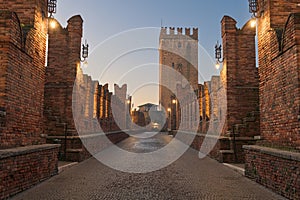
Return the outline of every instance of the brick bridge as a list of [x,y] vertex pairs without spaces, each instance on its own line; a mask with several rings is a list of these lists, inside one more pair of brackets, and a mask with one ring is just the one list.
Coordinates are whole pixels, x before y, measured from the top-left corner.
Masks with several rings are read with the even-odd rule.
[[[161,103],[170,108],[164,128],[173,130],[174,136],[183,143],[187,144],[185,137],[178,137],[177,129],[180,123],[186,138],[192,132],[194,138],[189,145],[197,150],[207,150],[209,158],[199,159],[193,150],[189,149],[180,159],[166,168],[145,175],[127,174],[109,169],[90,157],[99,150],[114,148],[112,144],[122,141],[118,146],[131,151],[141,151],[133,145],[142,146],[143,140],[134,141],[123,131],[132,129],[130,123],[131,97],[127,97],[127,85],[119,86],[114,84],[114,93],[108,90],[108,84],[102,85],[84,73],[80,67],[80,56],[83,21],[80,15],[70,17],[66,28],[62,27],[58,21],[55,29],[48,28],[49,19],[47,6],[50,1],[43,0],[25,1],[0,0],[0,55],[1,59],[0,74],[0,199],[6,199],[58,174],[58,160],[84,162],[26,193],[16,197],[61,199],[73,194],[76,188],[86,188],[81,192],[82,198],[102,199],[114,199],[136,197],[152,198],[205,199],[240,198],[260,199],[266,196],[270,199],[280,198],[210,159],[228,163],[244,163],[246,176],[289,199],[300,199],[300,154],[300,92],[299,88],[300,48],[300,8],[298,0],[259,0],[255,1],[259,6],[256,31],[250,25],[250,20],[241,28],[236,27],[236,21],[229,16],[224,16],[221,21],[221,30],[223,53],[223,67],[219,76],[214,76],[200,85],[195,77],[191,67],[198,64],[198,59],[191,58],[191,62],[187,62],[178,56],[160,49],[160,63],[177,70],[190,81],[195,90],[190,93],[182,85],[172,84],[179,96],[161,91]],[[163,47],[168,48],[168,44],[178,47],[175,52],[190,52],[190,56],[197,55],[198,29],[179,29],[172,28],[162,28],[160,41]],[[157,149],[170,141],[170,136],[160,134],[153,138],[155,142],[143,148]],[[258,56],[259,66],[256,66],[255,35],[258,40]],[[221,128],[218,124],[221,120],[225,123]],[[91,148],[89,152],[84,144],[89,144]],[[212,191],[214,185],[223,185]],[[176,103],[179,98],[183,99],[180,105]],[[118,113],[118,121],[114,117],[114,113]],[[194,118],[194,112],[199,114]],[[54,194],[49,191],[59,191]],[[86,168],[94,170],[89,172]]]

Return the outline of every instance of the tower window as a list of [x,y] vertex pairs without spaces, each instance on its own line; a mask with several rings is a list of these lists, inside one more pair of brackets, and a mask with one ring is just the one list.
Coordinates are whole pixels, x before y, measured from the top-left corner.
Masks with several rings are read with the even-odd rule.
[[175,66],[174,62],[173,64],[172,62],[172,68],[176,67]]
[[182,72],[182,64],[180,62],[177,66],[177,70],[180,72]]
[[182,46],[181,42],[178,43],[178,48],[181,48]]

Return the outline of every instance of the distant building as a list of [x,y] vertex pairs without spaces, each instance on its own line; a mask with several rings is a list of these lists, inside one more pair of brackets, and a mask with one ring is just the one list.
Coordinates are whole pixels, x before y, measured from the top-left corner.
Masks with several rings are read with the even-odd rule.
[[185,27],[185,34],[182,28],[177,28],[176,33],[174,28],[161,28],[160,39],[159,38],[160,45],[159,49],[160,61],[160,74],[159,99],[159,103],[166,112],[166,116],[168,119],[166,124],[168,129],[177,129],[179,125],[179,120],[180,116],[178,108],[174,110],[174,106],[172,102],[175,102],[177,98],[174,93],[177,89],[177,85],[184,87],[189,84],[195,91],[198,90],[198,29],[194,28],[191,33],[191,29]]
[[144,127],[151,130],[155,129],[159,130],[164,124],[164,115],[165,115],[163,111],[159,111],[159,106],[154,104],[148,103],[137,107],[140,109],[132,111],[131,115],[132,119],[132,122],[136,124],[141,127]]
[[156,105],[151,103],[147,103],[139,106],[138,105],[139,111],[144,112],[149,112],[151,108],[151,110],[156,110],[157,112],[158,108],[158,105]]
[[[131,115],[132,123],[137,125],[141,127],[144,127],[146,125],[145,120],[144,114],[138,110],[134,109],[131,113]],[[132,127],[133,129],[135,128],[133,127]]]

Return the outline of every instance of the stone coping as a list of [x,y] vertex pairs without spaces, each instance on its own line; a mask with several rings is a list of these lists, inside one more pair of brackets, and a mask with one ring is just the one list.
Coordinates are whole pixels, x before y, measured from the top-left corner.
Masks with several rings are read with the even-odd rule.
[[219,139],[228,138],[226,137],[215,134],[210,134],[198,133],[187,131],[180,131],[180,132],[196,136],[208,137],[213,138]]
[[255,87],[243,86],[237,86],[234,88],[241,89],[259,89],[259,87]]
[[35,145],[23,147],[19,147],[7,149],[0,150],[0,159],[6,159],[4,158],[19,156],[24,155],[41,151],[53,149],[61,147],[60,146],[60,144],[45,144],[41,145]]
[[[118,131],[105,133],[103,132],[95,133],[83,135],[71,136],[67,136],[66,138],[69,139],[81,139],[90,138],[102,136],[105,136],[113,134],[117,134],[122,133],[126,134],[127,129],[123,131]],[[50,139],[65,139],[65,137],[66,136],[48,136],[45,138]]]
[[250,150],[258,152],[269,155],[285,159],[290,160],[292,160],[300,162],[300,153],[287,151],[282,150],[273,148],[260,146],[256,145],[244,145],[243,148],[247,150]]
[[[211,133],[213,134],[206,133],[208,134],[202,133],[193,133],[185,131],[181,131],[179,132],[190,134],[196,136],[211,138],[221,140],[234,140],[233,137],[223,136],[215,134]],[[242,137],[236,136],[235,139],[237,141],[249,141],[249,140],[253,141],[257,141],[259,139],[255,139],[252,137]]]

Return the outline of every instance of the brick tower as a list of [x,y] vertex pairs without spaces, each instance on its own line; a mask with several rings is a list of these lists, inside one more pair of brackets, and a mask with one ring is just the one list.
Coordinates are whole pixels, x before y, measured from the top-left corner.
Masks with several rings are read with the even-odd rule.
[[[165,28],[161,28],[160,39],[160,47],[159,51],[160,57],[160,71],[159,102],[162,107],[166,110],[171,109],[172,105],[172,98],[176,97],[172,92],[176,91],[176,85],[179,84],[184,88],[188,83],[192,86],[195,91],[198,87],[198,29],[194,27],[191,33],[190,28],[186,28],[184,33],[182,28]],[[173,70],[177,70],[178,74],[169,73]]]

